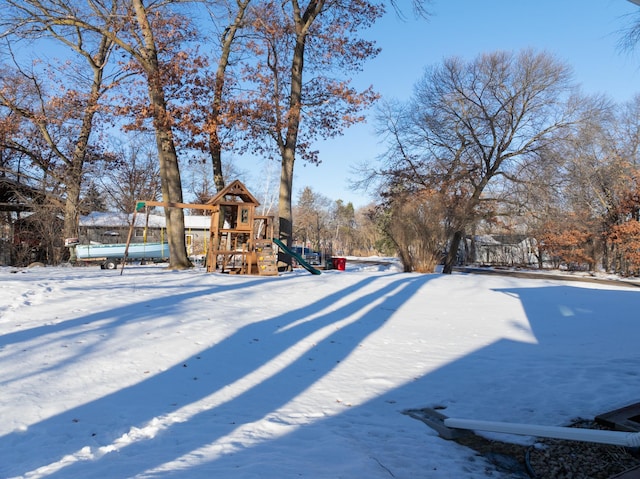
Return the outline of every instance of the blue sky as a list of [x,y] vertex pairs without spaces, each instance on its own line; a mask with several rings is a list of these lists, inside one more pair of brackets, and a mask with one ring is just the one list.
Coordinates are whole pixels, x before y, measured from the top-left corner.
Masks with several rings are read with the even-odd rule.
[[[440,63],[445,57],[458,56],[469,60],[484,52],[499,50],[518,50],[529,47],[550,52],[574,68],[576,81],[586,93],[604,93],[617,102],[626,102],[640,92],[640,52],[624,52],[619,47],[622,30],[630,25],[633,14],[640,14],[640,8],[626,0],[452,0],[432,0],[430,9],[434,15],[427,21],[410,19],[403,21],[390,11],[366,36],[377,41],[383,52],[368,64],[364,72],[353,79],[358,87],[371,85],[387,99],[407,100],[410,96],[413,86],[422,75],[425,67]],[[372,113],[369,123],[349,129],[343,137],[318,144],[322,164],[316,167],[298,161],[295,166],[294,197],[306,186],[333,200],[341,199],[358,207],[369,203],[366,193],[351,191],[348,185],[352,167],[364,161],[373,161],[384,149],[375,136]]]

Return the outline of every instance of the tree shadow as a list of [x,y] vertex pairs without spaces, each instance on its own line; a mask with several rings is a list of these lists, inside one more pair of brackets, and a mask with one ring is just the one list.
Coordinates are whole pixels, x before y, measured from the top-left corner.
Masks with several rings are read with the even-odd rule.
[[[48,367],[37,370],[40,374],[57,369],[73,361],[79,361],[116,332],[118,328],[129,323],[155,319],[158,315],[180,317],[183,305],[191,301],[204,301],[209,297],[236,290],[250,291],[253,286],[264,287],[265,278],[257,279],[242,278],[238,283],[221,285],[216,284],[197,287],[189,286],[188,292],[179,292],[184,290],[184,284],[180,283],[170,287],[165,280],[162,284],[145,286],[146,291],[160,288],[164,291],[174,289],[175,293],[162,297],[144,298],[119,307],[99,311],[59,322],[51,321],[38,326],[0,335],[0,349],[37,339],[37,345],[31,353],[38,354],[37,348],[53,343],[73,343],[80,338],[85,338],[92,332],[96,339],[92,342],[83,340],[84,346],[74,348],[74,353],[64,358],[64,363],[51,362]],[[120,285],[107,282],[105,285],[91,286],[95,290],[104,290],[104,295],[130,295],[131,286],[125,283]],[[269,278],[265,281],[290,281],[295,276],[282,276],[275,278]],[[14,375],[10,380],[15,381],[28,376],[29,372],[25,371],[22,375]],[[84,292],[78,288],[78,294]],[[30,351],[24,348],[24,354]],[[0,381],[0,387],[4,385]]]
[[[488,464],[471,466],[479,461],[474,451],[461,448],[457,459],[447,457],[457,445],[438,438],[435,431],[401,413],[408,408],[439,407],[448,416],[533,424],[566,425],[577,417],[592,417],[611,407],[617,407],[638,399],[629,397],[630,387],[619,388],[621,382],[638,383],[640,355],[637,345],[638,320],[634,312],[640,308],[640,294],[634,291],[600,290],[571,286],[497,289],[496,292],[518,298],[524,309],[532,335],[529,340],[499,339],[404,385],[390,390],[356,407],[345,407],[343,414],[313,418],[306,425],[278,424],[283,434],[269,434],[265,441],[256,440],[247,445],[227,443],[228,450],[198,450],[195,442],[176,449],[174,462],[164,469],[150,459],[132,470],[144,477],[180,478],[233,477],[273,477],[284,478],[308,476],[316,478],[351,477],[411,477],[417,466],[406,462],[407,457],[418,462],[426,477],[501,477],[501,472]],[[328,337],[318,347],[327,362],[317,376],[304,377],[282,397],[265,397],[272,389],[286,388],[290,381],[308,373],[301,360],[241,397],[242,410],[250,411],[241,421],[246,424],[266,415],[331,369],[331,363],[345,356],[350,348],[333,350],[334,342],[349,334],[347,328]],[[216,433],[206,439],[212,443],[233,428],[216,426],[215,413],[228,418],[225,407],[202,414],[203,427],[215,426]],[[320,464],[314,446],[322,442],[322,453],[332,458],[321,471],[297,469],[308,456],[310,464]],[[381,320],[375,314],[351,325],[361,339],[374,330],[364,324],[372,320],[379,328]],[[350,452],[355,451],[364,461],[355,465]],[[189,427],[172,431],[184,439]],[[145,455],[146,446],[139,443],[136,455]],[[414,282],[409,288],[413,292],[424,283]],[[229,415],[237,410],[237,404],[230,404]],[[394,299],[379,307],[394,307]],[[523,326],[514,322],[514,335]],[[209,458],[198,460],[198,452]],[[295,456],[292,467],[286,460]],[[180,469],[181,459],[187,469]],[[379,436],[372,444],[371,436]]]
[[[397,280],[377,285],[375,277],[366,278],[323,299],[293,311],[241,327],[224,340],[165,371],[133,385],[30,426],[26,432],[16,432],[0,437],[0,473],[12,475],[48,468],[47,477],[108,477],[125,465],[126,474],[133,475],[152,469],[207,445],[240,427],[264,417],[315,384],[353,351],[368,336],[376,330],[431,277],[399,275]],[[127,322],[140,319],[135,308],[116,308],[112,311],[84,316],[57,326],[67,328],[112,318],[111,323],[100,327],[112,329]],[[216,292],[216,287],[194,292],[171,295],[153,302],[146,314],[151,317],[159,313],[180,315],[180,303]],[[283,364],[274,375],[269,374],[265,366],[281,360],[284,355],[298,358]],[[382,301],[380,306],[353,321],[343,324],[345,319],[367,308],[377,301]],[[317,344],[310,343],[308,338],[324,328],[336,328]],[[36,329],[23,333],[25,338],[52,332],[50,328]],[[56,446],[30,455],[32,444],[51,444]],[[243,381],[247,383],[241,394],[235,395],[227,390]],[[30,459],[24,464],[11,464],[9,455]],[[203,434],[194,436],[194,423],[203,428]],[[367,287],[367,294],[349,297]],[[71,436],[67,436],[69,424],[73,424]],[[335,306],[341,300],[345,305]]]
[[[438,437],[436,432],[401,413],[408,408],[439,407],[448,416],[534,424],[567,425],[577,417],[589,417],[638,399],[628,395],[640,378],[637,368],[640,358],[637,343],[638,321],[633,312],[640,306],[640,295],[637,291],[599,290],[570,286],[500,289],[495,292],[518,298],[525,312],[532,335],[530,340],[499,339],[402,386],[391,390],[356,407],[347,408],[338,416],[322,417],[277,438],[247,447],[240,447],[231,454],[221,454],[213,460],[192,463],[188,471],[189,478],[204,478],[220,473],[226,477],[249,477],[297,477],[309,474],[315,478],[344,477],[410,477],[417,464],[407,465],[406,457],[419,462],[426,477],[480,477],[505,474],[490,464],[481,464],[474,450],[462,450],[461,457],[468,458],[449,465],[450,470],[440,470],[448,450],[458,446]],[[299,455],[309,457],[311,465],[319,462],[313,451],[314,441],[335,442],[335,460],[328,461],[322,471],[288,469],[287,458],[296,455],[295,467],[300,465]],[[369,460],[359,464],[357,470],[344,469],[353,463],[352,458],[343,458],[343,448],[372,448],[357,453]],[[184,471],[167,469],[149,472],[145,477],[184,478]],[[283,462],[265,469],[277,457]],[[513,327],[515,335],[522,326],[514,321]],[[276,475],[264,474],[265,470],[277,471]],[[372,435],[380,438],[372,447]],[[632,384],[621,389],[620,383]]]
[[[138,321],[142,319],[155,317],[159,313],[173,313],[179,315],[181,305],[187,301],[206,296],[234,290],[246,289],[264,284],[265,279],[261,278],[230,285],[204,285],[194,290],[191,285],[187,293],[179,293],[185,286],[177,283],[173,288],[178,292],[162,298],[145,298],[117,308],[112,308],[102,311],[59,322],[51,322],[47,324],[0,335],[0,347],[27,341],[37,337],[68,330],[72,331],[79,326],[85,324],[100,324],[95,330],[107,330],[121,325],[131,321]],[[103,289],[105,295],[131,295],[131,284],[125,284],[119,285],[107,282],[101,286],[92,286],[92,289],[98,290]],[[145,286],[145,289],[161,288],[165,290],[169,288],[165,282],[161,285]],[[294,276],[283,276],[276,279],[280,281],[292,280]],[[147,306],[146,314],[141,315],[139,305]],[[73,339],[77,333],[71,332],[68,337]],[[83,290],[75,287],[77,293],[82,294]],[[80,334],[84,334],[87,330],[83,330]],[[75,288],[67,288],[71,291]]]
[[[7,457],[0,462],[0,473],[23,474],[46,466],[46,477],[113,477],[124,471],[127,477],[199,478],[222,477],[357,477],[407,477],[417,466],[406,463],[406,457],[420,462],[427,477],[450,477],[451,471],[437,470],[451,446],[424,425],[400,413],[405,409],[440,406],[448,416],[526,423],[559,425],[574,418],[602,412],[602,407],[621,406],[629,401],[628,388],[615,388],[622,381],[638,381],[637,319],[633,314],[640,305],[639,292],[562,286],[495,289],[495,293],[516,298],[525,310],[527,324],[513,320],[513,334],[525,339],[501,338],[352,408],[345,405],[343,414],[326,416],[320,411],[310,411],[307,424],[287,420],[275,412],[327,376],[435,276],[402,276],[380,287],[369,277],[335,294],[288,313],[244,326],[223,341],[154,377],[31,426],[28,431],[0,437],[0,449]],[[301,457],[308,457],[311,464],[321,463],[313,450],[318,441],[334,455],[322,471],[296,470]],[[58,435],[55,448],[34,453],[28,464],[10,464],[10,456],[29,457],[31,446],[51,443],[40,435]],[[378,302],[375,307],[349,323],[344,319]],[[354,463],[349,453],[364,458],[355,471],[344,467]],[[238,394],[226,391],[244,379],[248,383]],[[312,341],[312,336],[325,328],[334,328],[317,342]],[[265,366],[282,360],[282,364],[273,375]],[[266,418],[270,431],[253,427]],[[424,321],[442,321],[424,310]],[[55,431],[69,432],[69,422],[75,422],[71,438]],[[474,477],[476,469],[470,466],[464,477]],[[383,437],[372,446],[371,435]],[[366,290],[365,294],[353,300],[350,296]],[[286,460],[296,454],[293,467]],[[295,356],[294,361],[284,360],[286,354]],[[468,451],[470,465],[475,453]]]

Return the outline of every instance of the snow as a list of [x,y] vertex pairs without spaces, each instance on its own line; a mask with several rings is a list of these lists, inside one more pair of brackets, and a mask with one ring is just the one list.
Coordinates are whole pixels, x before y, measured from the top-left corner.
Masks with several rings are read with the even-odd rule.
[[[452,478],[509,477],[469,449],[439,437],[433,429],[401,412],[413,408],[437,407],[449,417],[561,426],[579,417],[588,418],[638,401],[640,349],[638,343],[640,288],[627,284],[616,285],[478,274],[404,274],[392,262],[380,267],[347,259],[347,271],[327,271],[317,276],[300,270],[271,277],[210,274],[199,268],[181,272],[165,270],[164,265],[127,266],[122,274],[93,267],[0,268],[0,477],[5,478],[319,478]],[[487,437],[527,444],[534,438],[485,432]]]

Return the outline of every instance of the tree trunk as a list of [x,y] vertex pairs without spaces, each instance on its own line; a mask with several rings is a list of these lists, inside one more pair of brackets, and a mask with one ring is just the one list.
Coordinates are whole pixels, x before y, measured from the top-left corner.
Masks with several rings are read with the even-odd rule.
[[[147,76],[147,82],[151,106],[153,113],[153,121],[159,158],[160,173],[162,184],[163,201],[173,203],[183,203],[181,180],[177,156],[162,83],[154,36],[145,10],[141,0],[133,0],[133,4],[136,14],[136,19],[142,34],[144,45],[140,60]],[[184,229],[184,211],[180,208],[165,208],[166,222],[170,256],[169,269],[187,269],[193,266],[187,255]]]
[[66,196],[64,216],[64,225],[63,234],[65,238],[73,238],[78,237],[79,210],[81,191],[82,179],[87,148],[92,127],[91,127],[97,103],[98,92],[96,92],[86,109],[82,122],[80,134],[76,143],[74,152],[68,164],[64,179],[66,186],[65,190]]
[[443,274],[451,274],[456,263],[458,251],[461,241],[463,237],[463,231],[457,230],[452,237],[448,252],[445,261],[443,269]]
[[[291,248],[293,237],[292,199],[293,185],[293,175],[295,159],[295,153],[299,128],[301,111],[302,81],[302,74],[304,59],[304,49],[305,39],[299,37],[293,55],[291,77],[291,87],[288,122],[285,141],[281,148],[282,162],[279,195],[279,237],[281,241]],[[291,257],[285,257],[285,261],[290,268],[291,262]]]
[[210,118],[211,128],[209,138],[209,149],[212,163],[214,184],[217,192],[220,192],[225,187],[225,183],[222,166],[222,147],[219,136],[220,120],[221,109],[225,78],[225,73],[228,62],[231,45],[230,36],[232,40],[236,28],[232,28],[223,40],[222,54],[219,60],[215,78],[214,91],[214,96]]
[[222,166],[222,148],[219,140],[217,126],[214,132],[213,130],[210,135],[209,148],[212,164],[214,184],[217,192],[220,192],[225,187],[225,183]]
[[[66,183],[65,190],[66,197],[64,205],[64,212],[63,229],[62,234],[64,239],[69,238],[79,238],[79,232],[78,228],[80,212],[79,211],[84,163],[89,135],[87,131],[87,134],[81,134],[78,140],[73,157],[71,159],[71,164],[67,165],[67,171],[64,178]],[[91,123],[93,115],[93,113],[86,113],[82,123]],[[75,261],[75,248],[69,248],[70,261]],[[62,256],[67,255],[63,251]],[[87,116],[92,117],[87,120]]]
[[[279,238],[287,247],[292,247],[293,235],[292,200],[292,186],[294,163],[295,157],[293,151],[286,150],[282,157],[282,162],[279,195]],[[289,270],[291,266],[291,259],[288,255],[284,255],[279,259],[286,264]]]
[[[296,42],[293,52],[291,68],[291,82],[286,135],[284,143],[280,146],[282,159],[279,202],[279,237],[287,246],[291,246],[293,238],[292,206],[293,176],[295,157],[302,110],[302,100],[304,57],[306,40],[310,28],[324,6],[324,0],[312,0],[302,15],[297,0],[292,0],[296,33]],[[289,265],[291,260],[287,258]]]
[[536,248],[537,252],[536,256],[538,261],[538,269],[543,271],[544,267],[544,252],[541,246],[540,242],[536,237]]
[[238,7],[234,20],[225,31],[221,40],[222,45],[220,58],[218,62],[214,87],[214,96],[210,120],[212,129],[209,140],[209,148],[212,161],[214,184],[218,193],[225,187],[225,183],[222,166],[222,146],[220,142],[219,135],[221,107],[223,103],[223,99],[226,69],[228,65],[232,46],[237,32],[241,27],[248,4],[251,0],[241,0],[236,2]]
[[[177,156],[171,132],[161,128],[156,128],[156,139],[159,153],[160,171],[162,182],[163,201],[174,203],[183,203],[181,181]],[[165,212],[170,256],[169,261],[169,268],[178,270],[191,268],[193,265],[187,255],[185,238],[184,213],[183,208],[165,208]]]
[[[97,54],[91,58],[90,63],[93,73],[93,79],[88,104],[86,105],[78,138],[65,179],[66,189],[66,198],[64,216],[64,225],[63,234],[64,238],[76,238],[80,235],[78,229],[79,221],[79,209],[84,167],[90,136],[92,132],[93,120],[97,111],[100,98],[102,94],[103,68],[109,56],[111,50],[112,42],[104,35],[101,40]],[[72,261],[74,260],[75,248],[71,248]]]
[[[78,238],[79,234],[78,228],[79,222],[79,208],[81,184],[81,179],[72,180],[68,175],[67,177],[68,182],[65,189],[66,197],[64,208],[63,237],[65,238]],[[75,261],[75,248],[69,248],[70,256],[71,256],[70,260]]]

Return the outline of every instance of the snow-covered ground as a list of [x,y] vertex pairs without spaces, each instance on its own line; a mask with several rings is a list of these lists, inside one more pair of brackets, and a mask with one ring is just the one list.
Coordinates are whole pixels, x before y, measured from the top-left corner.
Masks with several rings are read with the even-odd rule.
[[[262,478],[463,478],[508,477],[469,449],[443,439],[423,423],[401,413],[410,408],[439,407],[450,417],[562,426],[581,416],[587,418],[640,400],[640,287],[468,274],[404,274],[395,267],[360,266],[348,260],[346,271],[327,271],[316,277],[301,269],[275,277],[206,274],[201,268],[183,272],[167,271],[161,266],[128,266],[122,274],[93,267],[0,268],[0,478]],[[527,443],[531,438],[488,433],[492,437]]]

